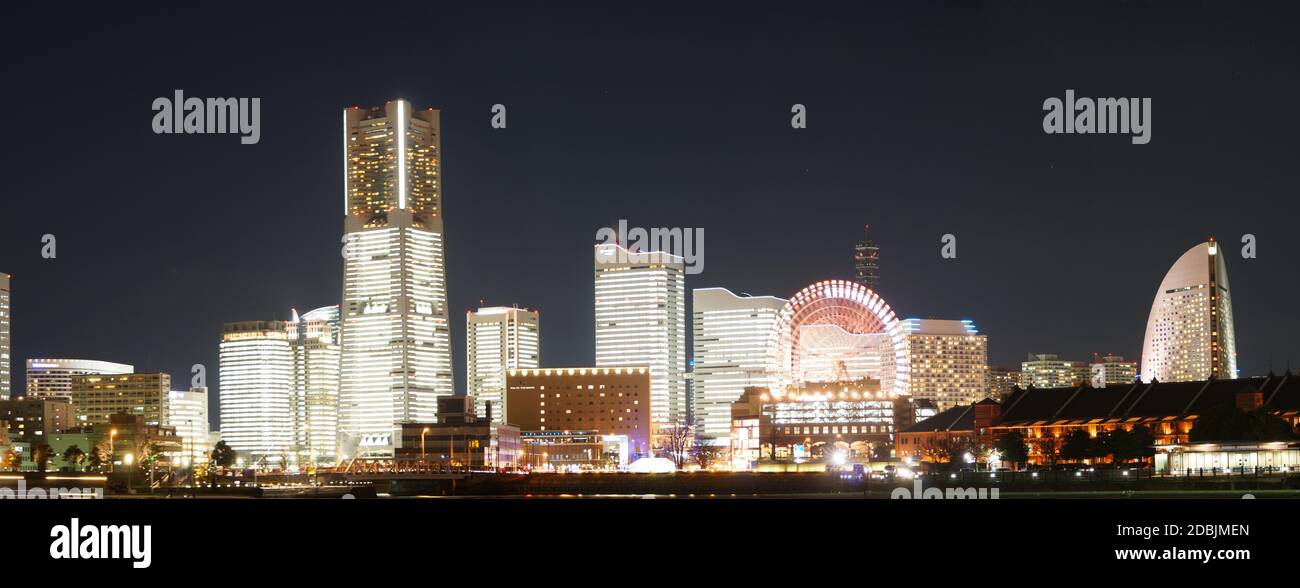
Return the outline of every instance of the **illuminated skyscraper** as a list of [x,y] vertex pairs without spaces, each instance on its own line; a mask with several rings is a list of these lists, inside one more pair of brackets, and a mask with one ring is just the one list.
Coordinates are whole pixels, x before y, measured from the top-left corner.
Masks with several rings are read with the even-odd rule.
[[1237,378],[1237,362],[1230,290],[1225,261],[1217,243],[1212,238],[1187,250],[1168,271],[1158,289],[1149,316],[1143,344],[1141,378],[1144,382],[1197,381],[1211,378],[1232,379]]
[[222,439],[232,448],[249,459],[249,465],[257,464],[264,457],[269,464],[280,464],[283,456],[290,456],[293,439],[292,390],[293,361],[286,321],[244,321],[224,324],[219,355],[219,398]]
[[9,399],[12,385],[11,370],[12,345],[11,340],[11,316],[12,312],[11,297],[11,276],[0,271],[0,400]]
[[506,370],[539,367],[539,314],[536,310],[502,307],[487,307],[466,313],[467,367],[466,376],[469,380],[468,394],[474,396],[478,415],[487,416],[487,404],[491,402],[493,422],[502,423],[506,414]]
[[909,387],[912,398],[930,400],[940,410],[973,403],[987,397],[987,336],[980,334],[970,320],[914,319],[902,320],[909,355],[910,375]]
[[597,367],[649,366],[651,376],[651,422],[654,427],[685,424],[687,404],[685,385],[685,299],[683,258],[662,252],[630,252],[619,245],[602,244],[595,246],[595,350]]
[[693,382],[695,423],[698,435],[715,439],[724,444],[730,436],[732,403],[739,400],[746,387],[767,386],[768,342],[775,324],[787,301],[773,296],[739,296],[724,288],[706,288],[692,290],[694,378]]
[[855,247],[854,259],[855,265],[855,281],[860,284],[874,291],[879,291],[879,248],[870,235],[870,225],[864,225],[864,238]]
[[293,363],[292,406],[294,460],[301,468],[309,464],[324,465],[336,463],[338,453],[338,412],[340,352],[338,343],[339,321],[339,307],[335,305],[316,309],[299,316],[295,310],[288,325]]
[[382,107],[346,109],[343,114],[345,218],[344,277],[341,317],[340,431],[346,447],[355,447],[356,454],[389,456],[400,441],[401,422],[434,422],[438,397],[454,394],[445,276],[443,210],[441,198],[440,111],[430,109],[415,112],[405,100],[393,100]]
[[72,376],[92,374],[128,374],[134,372],[133,365],[96,360],[43,358],[26,360],[26,396],[30,398],[61,397],[71,398]]
[[208,389],[204,387],[194,387],[186,391],[169,391],[168,414],[165,425],[175,428],[177,435],[181,438],[182,448],[182,456],[188,456],[193,463],[206,463],[209,451],[208,440],[210,432],[208,402]]

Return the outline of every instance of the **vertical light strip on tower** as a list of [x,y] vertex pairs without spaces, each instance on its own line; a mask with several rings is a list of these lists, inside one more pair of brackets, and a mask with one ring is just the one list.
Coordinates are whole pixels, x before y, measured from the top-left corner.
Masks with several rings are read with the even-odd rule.
[[405,101],[398,99],[397,104],[398,119],[397,123],[399,198],[399,209],[406,209],[406,204],[407,187],[406,172],[406,130]]
[[349,213],[349,175],[350,171],[349,158],[349,129],[347,111],[346,109],[343,114],[343,177],[344,199],[344,213],[346,217]]

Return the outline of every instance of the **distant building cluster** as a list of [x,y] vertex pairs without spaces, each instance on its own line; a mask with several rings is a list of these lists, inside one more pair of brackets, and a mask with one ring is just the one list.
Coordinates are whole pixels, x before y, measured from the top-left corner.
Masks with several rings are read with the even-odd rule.
[[1020,387],[1053,388],[1089,385],[1096,387],[1103,387],[1107,385],[1131,383],[1137,378],[1138,368],[1136,362],[1127,361],[1121,356],[1110,354],[1104,356],[1096,355],[1092,362],[1064,360],[1053,354],[1035,354],[1031,353],[1021,365],[1021,369],[1018,373],[1016,385]]
[[195,464],[206,462],[212,444],[208,415],[207,388],[193,388],[187,391],[173,391],[169,374],[158,372],[137,372],[132,365],[95,360],[54,358],[39,358],[26,360],[26,394],[0,402],[0,429],[4,429],[5,443],[0,443],[0,453],[12,453],[29,467],[37,467],[33,460],[43,459],[46,468],[53,470],[84,467],[92,452],[103,465],[157,456],[174,463]]

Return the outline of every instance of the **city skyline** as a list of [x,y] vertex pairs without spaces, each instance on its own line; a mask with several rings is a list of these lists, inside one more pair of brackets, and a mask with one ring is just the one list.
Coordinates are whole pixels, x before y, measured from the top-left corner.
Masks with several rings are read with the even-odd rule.
[[[558,81],[596,71],[621,54],[632,61],[594,88],[577,84],[553,96],[535,92],[514,98],[487,61],[457,64],[450,74],[405,73],[401,60],[337,88],[321,69],[305,68],[292,79],[297,91],[276,83],[271,66],[252,70],[256,83],[217,73],[207,94],[264,96],[266,132],[257,146],[205,137],[159,137],[148,133],[148,99],[201,83],[185,75],[104,96],[111,115],[90,120],[92,145],[114,136],[124,140],[90,165],[110,193],[96,199],[78,177],[61,178],[54,191],[20,174],[14,191],[53,196],[65,192],[87,220],[59,215],[62,198],[11,199],[0,217],[0,270],[14,275],[14,358],[83,357],[130,363],[145,371],[165,371],[185,387],[192,364],[204,364],[212,381],[218,364],[212,342],[224,322],[274,317],[286,307],[313,308],[341,300],[336,197],[342,191],[336,113],[350,104],[373,105],[398,96],[446,110],[450,214],[464,228],[448,228],[448,309],[515,304],[548,312],[547,365],[588,365],[594,356],[585,254],[595,230],[624,218],[649,226],[701,226],[710,230],[708,271],[686,279],[686,288],[725,287],[737,292],[784,297],[819,279],[850,278],[847,255],[867,221],[888,265],[888,299],[902,317],[972,318],[989,337],[990,364],[1015,365],[1028,351],[1047,350],[1080,359],[1102,350],[1137,359],[1152,289],[1177,252],[1213,233],[1235,255],[1244,233],[1260,236],[1259,259],[1232,258],[1241,374],[1280,373],[1299,357],[1285,341],[1296,320],[1288,311],[1296,245],[1284,240],[1286,211],[1263,206],[1266,196],[1290,193],[1273,150],[1286,140],[1250,112],[1242,126],[1256,129],[1258,138],[1220,166],[1183,165],[1235,135],[1227,127],[1181,127],[1174,121],[1191,116],[1174,91],[1199,92],[1217,105],[1228,99],[1214,89],[1227,80],[1262,97],[1264,113],[1277,90],[1267,63],[1221,60],[1194,77],[1174,66],[1151,77],[1164,134],[1139,150],[1098,137],[1063,144],[1034,128],[1037,105],[1063,88],[1101,86],[1101,71],[1088,67],[1030,82],[1009,82],[1010,72],[981,70],[1006,85],[1002,95],[969,97],[969,107],[932,98],[906,106],[868,82],[815,82],[791,73],[764,87],[748,72],[720,81],[750,97],[727,111],[696,69],[674,73],[618,41],[601,38],[615,48],[610,56],[579,58],[574,75],[545,66],[547,59],[580,55],[578,41],[540,48],[541,56],[505,73]],[[959,132],[950,148],[923,139],[977,109],[976,128],[1017,134],[1006,162],[970,152],[984,141]],[[863,70],[900,88],[916,82],[912,69],[938,68],[946,81],[968,80],[952,62],[922,53],[902,69],[839,56],[839,65]],[[1097,233],[1085,210],[1117,193],[1127,206],[1116,222],[1141,227],[1115,239]],[[833,45],[794,31],[786,39],[808,42],[782,63],[833,55]],[[633,187],[619,181],[639,157],[682,171],[656,173]],[[657,90],[637,96],[639,74],[682,81],[691,96]],[[452,320],[450,345],[456,382],[463,382],[465,331]],[[162,166],[124,171],[106,161],[123,149]],[[79,289],[60,286],[74,280],[116,286],[96,305]],[[788,129],[789,105],[807,103],[811,122],[804,135]],[[882,30],[851,41],[866,49],[907,40]],[[216,63],[217,53],[199,48],[213,37],[199,30],[188,45],[201,63]],[[30,152],[8,150],[9,161],[41,170],[43,146]],[[491,130],[489,106],[499,102],[511,107],[508,129]],[[490,211],[520,207],[535,218],[503,226]],[[751,211],[744,203],[788,203],[797,194],[800,206],[781,205],[786,218]],[[939,238],[950,231],[960,239],[957,260],[939,258]],[[1096,260],[1108,288],[1080,288],[1086,268]],[[41,237],[48,232],[60,239],[57,259],[40,258]],[[609,149],[604,143],[626,133],[642,133],[649,141]],[[1229,179],[1252,178],[1249,188],[1225,206]],[[157,270],[128,278],[118,260],[126,257]],[[1209,34],[1208,45],[1232,55],[1232,34]],[[51,99],[57,108],[75,95],[51,79]],[[563,147],[557,155],[532,152],[543,136]],[[1048,57],[1023,56],[1028,70],[1047,73]],[[552,173],[580,164],[593,170],[572,180]],[[756,166],[773,173],[761,183],[737,173]],[[907,125],[881,120],[874,112],[895,107]],[[749,147],[770,134],[786,138],[782,147]],[[1067,27],[1059,42],[1083,44],[1087,35]],[[912,92],[939,97],[937,83],[921,80]],[[1123,63],[1118,76],[1136,79],[1144,63]],[[294,219],[241,214],[255,205]],[[42,137],[34,121],[19,120],[17,132]],[[924,166],[939,161],[953,173],[947,180]],[[130,57],[139,48],[106,49],[105,56]],[[148,62],[175,71],[170,57],[155,56]],[[1202,63],[1195,48],[1175,63]],[[120,73],[137,81],[146,71],[129,67]],[[1093,178],[1100,165],[1120,179]],[[21,370],[14,369],[14,389],[23,390]],[[944,288],[952,283],[982,286],[958,291]],[[1175,211],[1161,204],[1172,197],[1182,201]],[[862,143],[860,128],[880,129]],[[633,32],[639,40],[655,37],[648,29]],[[93,80],[100,74],[69,65]],[[519,31],[508,22],[497,35]],[[997,226],[1018,228],[1005,238]],[[705,49],[713,60],[729,54]],[[291,55],[274,64],[298,64]]]
[[[1284,578],[1300,495],[1300,241],[1292,225],[1300,210],[1300,108],[1300,2],[1211,0],[545,3],[394,2],[369,10],[267,3],[231,19],[211,5],[95,3],[73,9],[18,2],[0,20],[6,139],[0,145],[0,487],[16,576],[189,578],[196,568],[259,575],[242,554],[275,554],[303,572],[341,569],[375,578],[451,575],[425,562],[546,578],[558,562],[589,578],[648,566],[664,578],[720,571],[741,581],[802,568],[754,556],[771,548],[806,560],[826,549],[803,538],[864,508],[893,549],[879,563],[855,558],[814,584],[885,573],[913,579],[946,555],[1023,573],[1057,574],[1073,565],[1120,578],[1159,577],[1166,567]],[[935,548],[940,523],[959,520],[979,534],[978,550]],[[597,532],[595,543],[536,533],[537,528]],[[365,559],[339,560],[352,537],[364,538]]]

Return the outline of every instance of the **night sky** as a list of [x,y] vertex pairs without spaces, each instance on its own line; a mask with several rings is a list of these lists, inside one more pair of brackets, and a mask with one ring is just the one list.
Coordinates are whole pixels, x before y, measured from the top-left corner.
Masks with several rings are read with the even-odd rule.
[[[1241,372],[1248,375],[1300,367],[1296,219],[1300,28],[1282,5],[1150,1],[1059,5],[1056,10],[1007,3],[909,3],[908,8],[785,2],[771,7],[658,3],[617,9],[601,4],[422,3],[243,11],[224,6],[180,13],[175,2],[138,12],[118,6],[29,14],[14,6],[0,24],[6,140],[1,141],[0,270],[13,274],[15,390],[22,390],[25,357],[100,358],[173,373],[175,390],[188,387],[190,365],[204,363],[214,390],[222,322],[289,317],[289,309],[338,304],[341,287],[342,182],[341,109],[399,98],[442,111],[449,302],[458,391],[464,384],[464,312],[479,302],[541,309],[543,366],[590,365],[593,361],[592,250],[596,229],[617,224],[705,228],[704,273],[687,277],[687,288],[714,287],[786,297],[818,279],[852,277],[852,248],[869,222],[882,251],[882,294],[902,317],[970,318],[989,337],[990,363],[1015,366],[1030,350],[1086,360],[1095,351],[1138,357],[1149,306],[1165,270],[1188,248],[1213,234],[1227,245]],[[1044,135],[1042,102],[1070,88],[1081,96],[1151,97],[1152,141],[1134,146],[1125,135]],[[260,97],[261,143],[245,146],[233,135],[154,135],[150,102],[177,89],[198,97]],[[1238,253],[1243,232],[1258,236],[1258,259],[1243,260]],[[957,235],[958,259],[940,259],[940,236]],[[489,128],[494,103],[507,105],[508,129]],[[807,105],[808,129],[791,129],[790,108]],[[41,236],[57,236],[57,259],[41,259]]]

